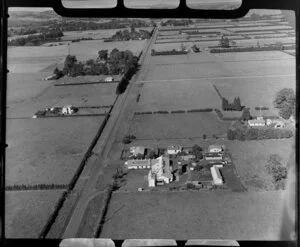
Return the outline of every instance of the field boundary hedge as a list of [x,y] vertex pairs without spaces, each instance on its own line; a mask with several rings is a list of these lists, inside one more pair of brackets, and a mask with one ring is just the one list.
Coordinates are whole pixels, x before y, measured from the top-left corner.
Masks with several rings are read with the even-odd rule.
[[214,48],[210,50],[210,53],[220,53],[237,52],[247,52],[264,51],[282,51],[286,49],[295,49],[295,46],[291,45],[289,46],[276,46],[258,47],[250,47],[232,48]]
[[213,86],[215,90],[219,96],[222,101],[223,99],[223,97],[220,92],[216,86],[216,85],[213,84]]
[[151,52],[151,56],[156,56],[171,55],[184,55],[188,53],[187,51],[178,51],[174,50],[176,51],[159,51],[159,52],[157,51]]
[[55,86],[70,86],[83,85],[98,84],[109,84],[114,83],[118,83],[121,81],[117,80],[119,81],[104,82],[106,81],[96,82],[86,82],[72,83],[68,83],[62,84],[64,83],[57,83],[53,85]]
[[135,112],[134,115],[143,115],[160,114],[171,114],[186,113],[203,112],[211,112],[214,110],[211,108],[204,108],[200,109],[196,109],[182,110],[163,111],[153,111],[139,112]]
[[30,185],[22,184],[20,185],[7,185],[5,188],[6,191],[19,191],[36,190],[51,190],[64,189],[68,189],[69,185],[67,184],[40,184]]

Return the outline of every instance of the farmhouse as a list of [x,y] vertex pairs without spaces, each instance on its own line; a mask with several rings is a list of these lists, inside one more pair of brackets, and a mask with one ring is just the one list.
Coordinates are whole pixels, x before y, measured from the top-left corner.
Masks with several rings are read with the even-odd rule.
[[249,120],[248,121],[249,126],[253,127],[260,126],[265,126],[266,123],[264,119],[263,118],[259,118],[259,116],[257,119]]
[[223,151],[223,147],[220,145],[210,145],[208,148],[208,152],[211,153],[218,153]]
[[106,77],[104,81],[106,82],[110,82],[114,81],[113,77]]
[[180,146],[169,146],[167,149],[167,154],[171,155],[175,155],[182,151],[182,147]]
[[186,184],[192,184],[198,187],[202,187],[207,188],[213,185],[213,178],[210,170],[199,171],[195,170],[190,170],[188,174],[188,178]]
[[213,184],[216,185],[222,185],[223,183],[222,177],[219,170],[219,167],[215,166],[213,166],[210,168],[213,179]]
[[75,111],[73,106],[69,105],[65,105],[62,109],[62,113],[65,114],[73,114]]
[[130,152],[132,156],[135,156],[139,155],[139,154],[144,156],[146,148],[144,147],[139,146],[137,147],[130,147]]
[[125,162],[125,167],[126,165],[127,169],[150,169],[151,167],[151,160],[149,159],[145,159],[141,160],[129,160]]

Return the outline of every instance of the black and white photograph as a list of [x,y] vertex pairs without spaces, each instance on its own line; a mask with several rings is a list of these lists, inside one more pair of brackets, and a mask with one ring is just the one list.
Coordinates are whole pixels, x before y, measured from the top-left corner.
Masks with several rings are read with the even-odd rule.
[[[27,7],[23,4],[18,7],[9,7],[7,22],[7,78],[6,82],[5,129],[5,239],[66,239],[75,238],[125,240],[167,239],[171,241],[158,246],[170,245],[177,240],[194,240],[295,241],[296,237],[297,130],[296,50],[296,15],[292,9],[250,9],[244,16],[237,18],[205,18],[117,17],[63,17],[48,7]],[[243,0],[185,0],[187,6],[194,10],[235,10],[242,5]],[[140,9],[177,9],[181,0],[124,0],[125,8]],[[119,0],[61,0],[61,5],[68,9],[114,8]],[[133,246],[153,246],[143,242]],[[239,246],[237,242],[229,242],[229,246]],[[65,243],[64,247],[79,246]]]

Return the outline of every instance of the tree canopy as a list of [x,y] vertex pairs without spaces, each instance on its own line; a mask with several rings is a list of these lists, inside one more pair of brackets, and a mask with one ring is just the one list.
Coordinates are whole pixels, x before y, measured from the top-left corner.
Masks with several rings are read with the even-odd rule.
[[295,113],[296,99],[294,90],[290,88],[284,88],[277,92],[277,93],[273,102],[275,109],[276,107],[279,111],[279,115],[285,119],[289,119],[292,115],[295,116]]

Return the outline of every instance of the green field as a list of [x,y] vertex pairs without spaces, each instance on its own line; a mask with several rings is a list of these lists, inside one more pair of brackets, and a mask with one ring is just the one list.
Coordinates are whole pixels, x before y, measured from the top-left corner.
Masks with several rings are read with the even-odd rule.
[[5,224],[6,238],[38,238],[39,235],[43,228],[46,224],[49,217],[55,209],[55,206],[62,194],[63,190],[48,190],[43,191],[25,191],[21,192],[17,191],[11,192],[6,192],[5,213]]
[[216,108],[220,108],[221,104],[220,98],[216,92],[212,85],[208,80],[204,79],[189,81],[190,80],[171,81],[173,80],[158,82],[148,83],[144,83],[141,93],[140,101],[137,106],[136,111],[148,111],[171,110],[188,110],[193,109]]
[[213,135],[222,136],[226,135],[230,122],[226,121],[220,121],[217,116],[213,113],[183,113],[181,114],[172,114],[150,115],[136,115],[133,120],[129,133],[135,135],[139,139],[153,139],[154,142],[156,138],[157,139],[172,139],[189,138],[202,137],[204,133],[209,139]]
[[194,239],[225,239],[248,240],[278,240],[281,223],[281,206],[283,191],[270,192],[242,193],[234,193],[222,191],[210,192],[176,192],[164,193],[154,192],[114,193],[106,218],[107,220],[102,231],[101,238],[123,239],[135,238]]
[[222,96],[231,101],[236,97],[240,97],[242,105],[244,105],[251,108],[251,113],[253,116],[257,116],[261,113],[254,108],[260,106],[265,106],[270,109],[262,111],[262,114],[266,116],[277,116],[277,109],[274,108],[273,103],[274,98],[275,100],[276,93],[285,87],[295,89],[296,83],[295,78],[295,74],[290,76],[267,77],[249,78],[230,79],[218,80],[212,80],[218,89]]
[[286,166],[292,152],[292,147],[293,139],[286,139],[284,140],[274,140],[252,141],[236,141],[228,142],[226,145],[232,155],[233,161],[235,164],[237,172],[240,177],[241,181],[246,188],[250,191],[257,191],[274,190],[274,186],[272,182],[272,178],[267,172],[265,167],[271,154],[275,154],[279,155],[282,159],[282,164]]
[[15,119],[7,120],[7,141],[8,145],[6,159],[7,168],[6,173],[6,181],[7,185],[20,184],[68,184],[73,176],[81,161],[87,149],[105,117],[79,117],[77,118],[56,118],[34,119]]

